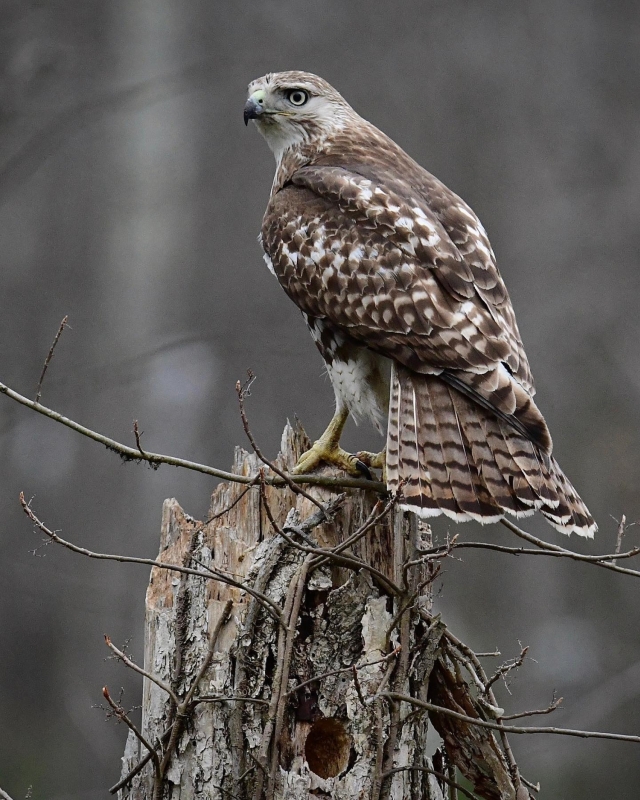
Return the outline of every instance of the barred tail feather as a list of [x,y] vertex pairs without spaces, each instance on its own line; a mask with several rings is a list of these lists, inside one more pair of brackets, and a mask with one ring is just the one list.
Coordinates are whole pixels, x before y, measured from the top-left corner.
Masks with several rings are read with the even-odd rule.
[[496,522],[508,514],[517,517],[529,516],[537,510],[560,532],[592,537],[597,527],[591,515],[553,457],[544,452],[518,430],[438,377],[416,373],[396,364],[392,375],[387,446],[387,482],[391,492],[401,488],[401,507],[427,518],[443,514],[457,521],[477,520],[482,523]]

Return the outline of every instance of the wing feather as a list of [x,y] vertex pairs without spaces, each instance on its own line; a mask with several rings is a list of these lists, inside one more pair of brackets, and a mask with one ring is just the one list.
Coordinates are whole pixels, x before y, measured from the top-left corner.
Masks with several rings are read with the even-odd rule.
[[531,399],[535,391],[506,288],[499,273],[484,229],[465,203],[450,192],[446,203],[442,184],[431,188],[431,200],[438,188],[438,202],[429,202],[429,191],[415,189],[393,175],[388,177],[330,164],[313,164],[298,168],[285,185],[273,194],[263,221],[262,243],[286,292],[310,317],[323,317],[340,326],[365,345],[417,372],[455,375],[457,381],[466,385],[467,393],[493,408],[550,453],[551,441],[544,420]]

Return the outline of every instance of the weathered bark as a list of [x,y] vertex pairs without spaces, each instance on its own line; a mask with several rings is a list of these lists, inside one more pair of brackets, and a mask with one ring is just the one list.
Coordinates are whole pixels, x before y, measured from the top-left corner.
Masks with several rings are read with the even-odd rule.
[[[165,501],[159,560],[196,569],[213,568],[247,584],[274,604],[268,606],[245,591],[211,579],[153,568],[146,600],[145,669],[171,686],[181,704],[191,689],[192,699],[209,698],[176,710],[165,691],[150,680],[144,679],[142,733],[158,750],[157,766],[150,762],[119,793],[120,800],[223,798],[297,800],[308,797],[438,800],[451,796],[449,787],[434,776],[427,743],[428,715],[421,709],[380,697],[384,689],[479,715],[479,708],[458,669],[452,669],[452,651],[443,645],[445,626],[430,614],[430,562],[419,559],[417,550],[430,546],[430,531],[411,516],[394,510],[342,554],[362,559],[374,572],[335,562],[316,567],[314,556],[295,547],[271,527],[259,487],[223,483],[213,492],[209,522],[199,523],[186,515],[175,500]],[[319,510],[308,500],[287,489],[264,486],[264,498],[278,526],[302,546],[334,547],[363,525],[379,498],[361,491],[349,491],[331,520],[313,528],[304,524]],[[443,759],[458,766],[483,797],[515,800],[517,778],[492,734],[475,726],[456,725],[438,714],[437,726],[444,738]],[[286,426],[278,466],[289,469],[308,445],[304,432]],[[131,732],[123,760],[123,778],[148,752]],[[255,456],[237,448],[234,472],[256,476],[262,466]],[[308,490],[324,504],[335,501],[336,494],[317,487]],[[291,531],[301,525],[307,540]],[[281,622],[274,619],[273,606],[281,610]],[[403,569],[407,561],[421,562]]]

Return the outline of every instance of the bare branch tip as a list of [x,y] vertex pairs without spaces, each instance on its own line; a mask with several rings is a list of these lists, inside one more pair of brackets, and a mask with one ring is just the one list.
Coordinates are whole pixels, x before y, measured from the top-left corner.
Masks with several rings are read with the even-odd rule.
[[68,325],[68,315],[65,315],[61,322],[45,360],[36,391],[35,404],[39,404],[42,393],[43,382],[47,372],[50,363],[53,357],[55,349],[63,331]]

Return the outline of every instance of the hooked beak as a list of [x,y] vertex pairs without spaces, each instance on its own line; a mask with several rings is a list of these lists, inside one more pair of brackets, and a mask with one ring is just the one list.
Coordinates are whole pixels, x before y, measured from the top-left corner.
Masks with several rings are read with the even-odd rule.
[[244,107],[244,114],[243,114],[245,125],[248,125],[248,121],[251,119],[256,119],[264,113],[264,107],[253,94],[247,101]]

